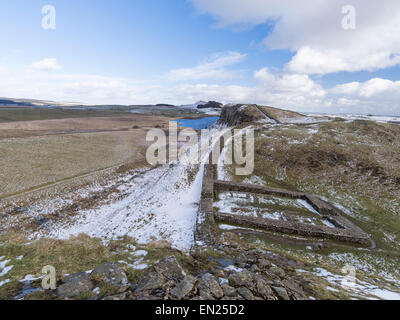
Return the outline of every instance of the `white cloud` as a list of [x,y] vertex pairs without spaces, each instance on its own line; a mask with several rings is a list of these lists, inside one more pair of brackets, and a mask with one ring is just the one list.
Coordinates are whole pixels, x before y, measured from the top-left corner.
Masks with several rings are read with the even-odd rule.
[[33,62],[29,70],[46,71],[53,71],[62,69],[62,66],[59,65],[56,58],[46,58],[40,61],[34,62]]
[[269,72],[268,68],[263,68],[263,69],[256,71],[254,75],[255,79],[259,80],[265,86],[269,88],[273,92],[291,92],[301,94],[305,94],[314,97],[323,97],[326,93],[321,86],[315,83],[308,75],[302,74],[290,74],[274,75]]
[[325,89],[307,75],[297,74],[272,74],[266,67],[254,72],[254,78],[258,80],[258,84],[252,87],[242,86],[227,86],[203,84],[183,85],[171,88],[169,92],[174,99],[189,101],[205,100],[210,99],[238,103],[256,103],[291,109],[291,110],[324,113],[364,113],[394,115],[400,115],[400,81],[393,81],[385,79],[374,79],[364,82],[355,82],[339,85],[331,89]]
[[334,94],[344,96],[350,98],[356,98],[370,103],[375,100],[380,100],[376,103],[387,101],[392,101],[393,105],[396,105],[398,100],[400,99],[400,81],[393,81],[385,79],[378,78],[374,78],[365,82],[355,82],[338,85],[334,87],[331,91]]
[[158,103],[185,104],[200,100],[215,100],[223,102],[246,103],[258,103],[300,111],[307,111],[341,113],[364,113],[400,115],[400,81],[394,81],[378,78],[363,82],[354,82],[338,85],[331,89],[323,88],[321,84],[306,74],[296,74],[284,72],[274,73],[267,68],[263,68],[254,72],[255,85],[251,86],[202,83],[189,83],[177,84],[173,82],[167,82],[163,77],[160,81],[148,82],[133,82],[128,79],[95,75],[39,72],[5,73],[0,77],[0,96],[20,98],[34,98],[38,99],[99,104],[151,104]]
[[191,0],[201,12],[212,14],[217,20],[219,26],[254,25],[269,22],[275,22],[274,31],[263,41],[270,49],[288,49],[295,52],[295,56],[286,66],[287,71],[296,73],[321,74],[343,71],[376,70],[400,64],[400,8],[400,0],[354,0],[350,2],[356,9],[357,22],[355,30],[344,30],[341,23],[343,18],[342,11],[343,6],[348,5],[348,0],[307,0],[307,5],[300,1],[283,0]]
[[144,83],[132,84],[130,80],[114,77],[108,77],[96,75],[56,73],[52,73],[30,72],[29,71],[22,73],[8,73],[6,76],[0,77],[0,96],[19,98],[29,98],[47,100],[77,102],[97,104],[122,104],[151,103],[162,100],[162,93],[157,91],[158,86],[150,85]]
[[309,110],[313,107],[320,107],[329,105],[329,101],[324,99],[326,92],[322,87],[311,79],[308,75],[290,74],[271,74],[267,67],[254,72],[254,77],[258,82],[257,86],[251,87],[233,85],[227,86],[203,84],[188,85],[188,84],[175,87],[170,90],[173,95],[179,99],[204,100],[211,99],[237,103],[257,103],[275,106],[289,107],[293,109],[302,110]]
[[240,62],[245,59],[246,55],[236,52],[231,51],[226,53],[213,55],[209,60],[194,67],[190,68],[175,69],[170,71],[167,75],[167,79],[174,81],[182,81],[195,80],[212,79],[227,80],[233,79],[237,76],[235,72],[226,69],[226,67],[231,66]]

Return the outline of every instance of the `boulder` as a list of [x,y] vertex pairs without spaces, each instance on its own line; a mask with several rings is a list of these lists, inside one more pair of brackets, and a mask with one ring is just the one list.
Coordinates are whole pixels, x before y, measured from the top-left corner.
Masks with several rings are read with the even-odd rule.
[[224,296],[229,297],[235,297],[237,296],[237,292],[236,289],[226,283],[225,283],[221,285],[221,287],[223,290]]
[[151,272],[147,274],[141,279],[141,280],[135,290],[135,293],[139,295],[145,292],[151,293],[153,291],[162,287],[165,282],[165,277],[156,272]]
[[90,275],[85,272],[73,274],[66,277],[64,283],[56,289],[56,295],[63,298],[72,298],[84,293],[90,292],[94,287],[94,285],[90,279]]
[[268,270],[268,272],[273,274],[277,276],[282,279],[283,278],[285,277],[285,273],[284,270],[276,266],[271,266]]
[[269,260],[262,258],[263,259],[259,259],[257,265],[258,263],[258,267],[262,270],[268,269],[272,264]]
[[171,256],[162,260],[154,265],[154,267],[155,271],[166,278],[166,279],[175,281],[176,282],[182,281],[185,278],[186,274],[182,268],[177,261],[175,256]]
[[211,274],[207,273],[202,276],[198,286],[200,292],[200,296],[208,297],[207,298],[208,301],[210,296],[211,297],[215,299],[219,299],[223,297],[224,293],[216,278]]
[[243,271],[234,273],[230,275],[229,280],[229,284],[234,287],[248,286],[252,286],[253,282],[253,274],[250,272],[246,270]]
[[189,275],[185,277],[182,281],[175,285],[175,286],[170,292],[172,298],[175,298],[179,300],[183,299],[186,296],[193,290],[196,280],[197,279]]
[[135,293],[138,297],[138,299],[144,299],[144,297],[155,296],[162,298],[182,299],[186,296],[193,290],[196,280],[193,276],[187,275],[179,264],[174,255],[158,261],[141,280],[135,290]]
[[248,288],[244,287],[240,287],[237,291],[240,295],[241,296],[246,300],[255,300],[256,298],[253,294]]
[[287,292],[285,288],[281,287],[277,287],[273,286],[271,287],[273,290],[281,300],[290,300]]
[[259,277],[256,280],[255,286],[256,290],[257,291],[259,296],[266,300],[271,300],[273,297],[273,292],[271,288],[268,284],[263,278]]
[[96,281],[113,286],[118,288],[118,293],[121,293],[127,290],[129,287],[128,279],[123,269],[119,264],[115,263],[108,263],[101,265],[94,269],[90,275],[90,278]]

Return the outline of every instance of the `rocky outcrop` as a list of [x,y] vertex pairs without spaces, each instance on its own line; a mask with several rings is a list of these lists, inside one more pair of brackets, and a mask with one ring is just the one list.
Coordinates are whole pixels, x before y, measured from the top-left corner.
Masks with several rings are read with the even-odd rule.
[[118,263],[107,263],[97,267],[91,272],[82,272],[73,274],[66,277],[63,283],[55,290],[55,294],[59,297],[64,298],[75,298],[85,294],[92,293],[92,290],[101,286],[106,286],[113,289],[111,291],[115,294],[121,294],[127,291],[130,286],[124,270]]
[[254,104],[228,104],[223,107],[221,113],[220,119],[218,123],[230,126],[235,126],[247,123],[259,122],[274,123],[283,123],[295,121],[297,122],[306,121],[307,117],[299,113],[266,106],[262,106]]
[[186,274],[174,257],[168,257],[155,264],[141,281],[135,291],[136,298],[143,300],[161,299],[212,300],[278,300],[307,299],[307,295],[304,291],[301,284],[290,274],[295,274],[294,269],[285,265],[286,270],[266,258],[266,253],[260,250],[239,251],[229,248],[224,248],[225,252],[229,257],[237,256],[230,266],[218,266],[211,268],[196,276]]
[[244,105],[238,104],[236,105],[225,105],[222,109],[220,117],[218,124],[233,126],[239,125],[244,123],[248,123],[260,121],[266,119],[265,115],[258,109],[256,105]]
[[204,104],[201,104],[196,107],[199,109],[204,109],[208,108],[221,109],[223,105],[224,104],[214,101],[210,101]]
[[[256,249],[250,250],[236,249],[226,246],[215,247],[214,254],[220,255],[222,261],[230,261],[230,263],[210,263],[214,260],[208,255],[194,250],[190,261],[192,266],[208,266],[204,268],[191,269],[191,274],[180,264],[175,256],[169,256],[160,260],[146,270],[138,283],[129,283],[122,267],[114,263],[105,264],[98,267],[90,273],[83,272],[71,275],[65,278],[64,282],[55,292],[57,296],[66,299],[80,299],[85,296],[92,299],[115,300],[291,300],[306,299],[309,295],[298,279],[293,265],[298,266],[294,261],[291,265],[283,258],[268,252]],[[103,290],[105,285],[108,291]]]
[[72,298],[91,291],[94,287],[94,283],[90,279],[90,275],[84,271],[80,273],[76,273],[66,277],[64,283],[56,289],[56,295],[62,298]]
[[126,275],[123,269],[119,264],[115,263],[108,263],[99,266],[93,270],[90,276],[92,279],[98,282],[109,285],[113,287],[117,288],[116,292],[120,293],[124,292],[129,286],[128,280]]

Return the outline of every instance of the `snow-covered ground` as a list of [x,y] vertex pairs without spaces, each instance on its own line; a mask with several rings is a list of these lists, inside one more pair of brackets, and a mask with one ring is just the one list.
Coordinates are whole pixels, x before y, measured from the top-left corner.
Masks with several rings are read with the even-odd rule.
[[[204,169],[204,165],[189,166],[182,163],[168,164],[158,167],[132,173],[123,180],[127,181],[118,188],[127,196],[114,200],[97,208],[80,211],[78,216],[69,221],[48,222],[34,234],[32,238],[45,236],[62,239],[67,239],[71,236],[76,236],[82,233],[105,240],[105,241],[125,236],[129,236],[137,240],[141,245],[154,240],[168,240],[175,248],[186,250],[192,247],[194,240],[194,233],[200,198]],[[190,172],[196,177],[190,182],[188,178]],[[218,138],[221,131],[215,130],[215,134]]]
[[194,182],[190,184],[187,180],[186,166],[176,165],[171,168],[168,164],[158,168],[150,169],[135,178],[124,187],[124,192],[129,195],[121,200],[115,201],[96,209],[87,210],[80,213],[76,220],[71,225],[62,223],[54,223],[48,226],[44,235],[42,230],[38,231],[43,235],[63,239],[67,239],[72,235],[83,233],[106,240],[115,239],[126,235],[134,238],[140,243],[146,243],[152,240],[166,239],[176,247],[182,249],[189,249],[193,242],[193,233],[201,190],[202,170],[199,170]]
[[[9,264],[11,261],[9,258],[8,260],[3,256],[1,257],[0,258],[0,278],[6,276],[9,271],[12,270],[14,266]],[[6,280],[0,280],[0,287],[6,284],[11,280],[8,279],[4,279]]]
[[[344,287],[346,291],[350,292],[356,296],[366,299],[398,300],[400,300],[400,292],[394,292],[384,286],[380,287],[371,284],[366,282],[359,279],[355,276],[351,276],[351,272],[347,275],[335,274],[323,268],[315,268],[312,272],[313,274],[325,279],[333,286],[327,289],[333,291],[339,291],[334,287],[340,286]],[[302,273],[306,273],[309,271],[301,270],[297,270],[297,272]]]
[[309,113],[311,114],[306,114],[310,117],[317,117],[315,118],[322,117],[337,117],[342,118],[348,120],[369,120],[379,122],[385,122],[383,123],[390,122],[396,122],[400,123],[400,117],[398,116],[379,116],[373,115],[353,114],[319,114]]

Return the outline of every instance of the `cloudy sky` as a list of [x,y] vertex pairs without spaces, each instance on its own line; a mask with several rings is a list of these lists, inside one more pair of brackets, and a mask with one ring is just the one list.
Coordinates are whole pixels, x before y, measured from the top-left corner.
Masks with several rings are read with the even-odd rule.
[[[113,0],[45,0],[2,0],[0,7],[0,96],[102,104],[192,103],[201,100],[216,100],[224,102],[259,103],[301,111],[339,113],[366,113],[390,115],[400,115],[400,0],[309,0],[305,1],[285,0]],[[41,11],[46,4],[55,7],[55,30],[42,28],[42,19],[50,16]],[[354,7],[355,12],[345,7],[350,4]]]

